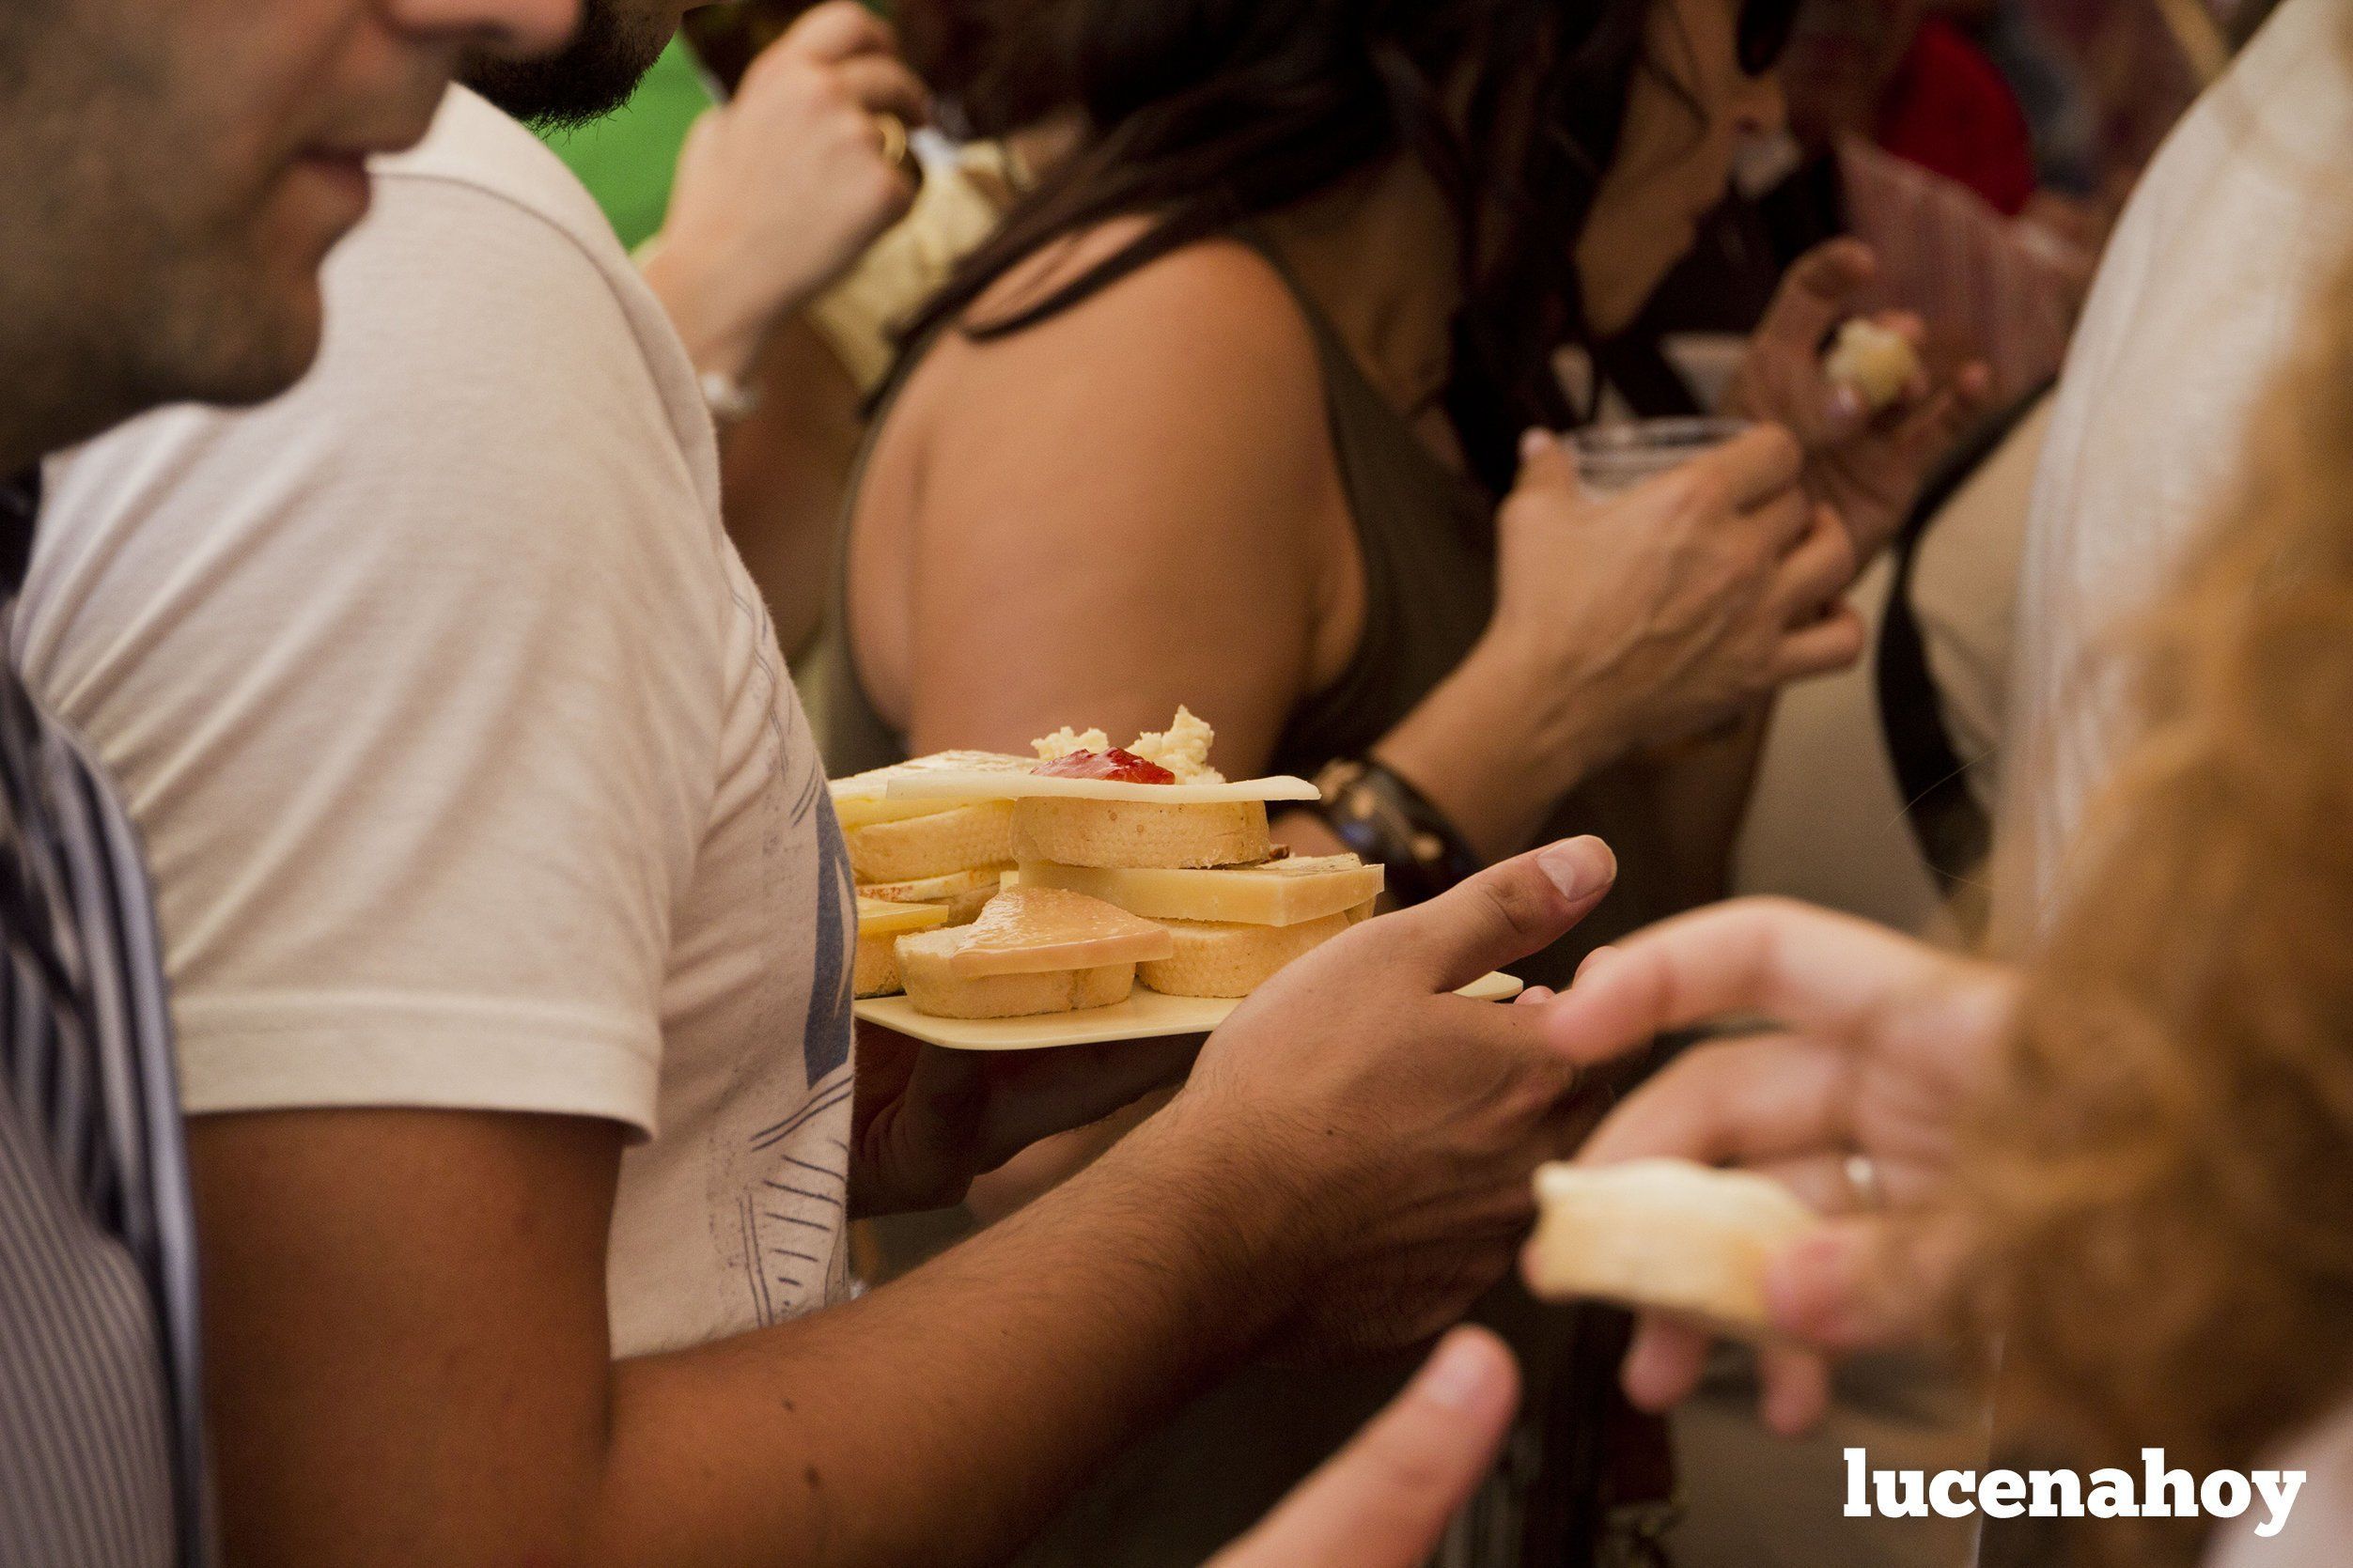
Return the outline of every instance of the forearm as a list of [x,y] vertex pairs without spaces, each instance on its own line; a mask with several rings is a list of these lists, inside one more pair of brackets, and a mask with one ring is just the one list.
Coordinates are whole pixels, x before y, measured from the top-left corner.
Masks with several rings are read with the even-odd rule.
[[1210,1373],[1244,1355],[1296,1293],[1283,1272],[1284,1250],[1228,1141],[1203,1139],[1183,1106],[1156,1118],[1061,1188],[904,1279],[860,1300],[753,1336],[617,1368],[595,1561],[678,1568],[959,1563],[1002,1560],[1090,1467]]
[[1676,908],[1689,908],[1718,901],[1730,893],[1732,853],[1745,817],[1771,714],[1769,701],[1722,732],[1666,747],[1645,760],[1661,825],[1661,841],[1669,854],[1668,863],[1661,869]]
[[1483,859],[1495,862],[1528,846],[1561,798],[1623,749],[1608,731],[1598,707],[1544,684],[1508,645],[1491,635],[1374,748],[1377,758],[1410,782],[1450,820]]
[[749,374],[773,325],[799,304],[799,299],[781,293],[749,269],[723,264],[718,248],[666,230],[647,244],[640,254],[640,274],[659,300],[698,372],[741,379]]

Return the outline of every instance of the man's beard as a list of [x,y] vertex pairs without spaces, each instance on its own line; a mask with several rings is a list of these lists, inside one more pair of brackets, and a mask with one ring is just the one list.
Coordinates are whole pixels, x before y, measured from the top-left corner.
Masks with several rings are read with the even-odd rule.
[[526,60],[479,56],[467,61],[462,72],[464,83],[513,116],[543,128],[561,129],[583,125],[607,115],[626,101],[659,57],[671,34],[663,24],[676,23],[673,4],[647,5],[645,0],[584,0],[580,26],[572,40],[554,54]]

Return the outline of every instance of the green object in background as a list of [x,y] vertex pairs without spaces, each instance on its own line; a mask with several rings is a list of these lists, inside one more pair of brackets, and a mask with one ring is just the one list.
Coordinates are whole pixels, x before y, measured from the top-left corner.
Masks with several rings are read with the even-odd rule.
[[584,183],[607,215],[625,247],[633,249],[659,231],[666,210],[678,157],[690,126],[714,101],[683,42],[674,39],[627,103],[614,114],[583,128],[541,132],[544,140]]

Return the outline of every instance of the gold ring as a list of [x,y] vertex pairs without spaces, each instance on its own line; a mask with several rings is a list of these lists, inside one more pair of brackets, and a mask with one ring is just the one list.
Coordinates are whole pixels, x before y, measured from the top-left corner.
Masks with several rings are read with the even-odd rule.
[[895,115],[878,111],[870,116],[878,135],[881,154],[885,162],[903,171],[910,170],[912,161],[909,132],[905,122]]

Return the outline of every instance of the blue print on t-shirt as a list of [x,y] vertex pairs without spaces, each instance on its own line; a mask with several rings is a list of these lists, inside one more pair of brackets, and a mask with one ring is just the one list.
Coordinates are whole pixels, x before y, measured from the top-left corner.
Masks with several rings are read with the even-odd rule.
[[817,802],[816,836],[819,853],[814,971],[803,1046],[807,1081],[813,1089],[850,1059],[853,979],[847,912],[854,908],[854,889],[844,839],[828,795],[820,788]]

